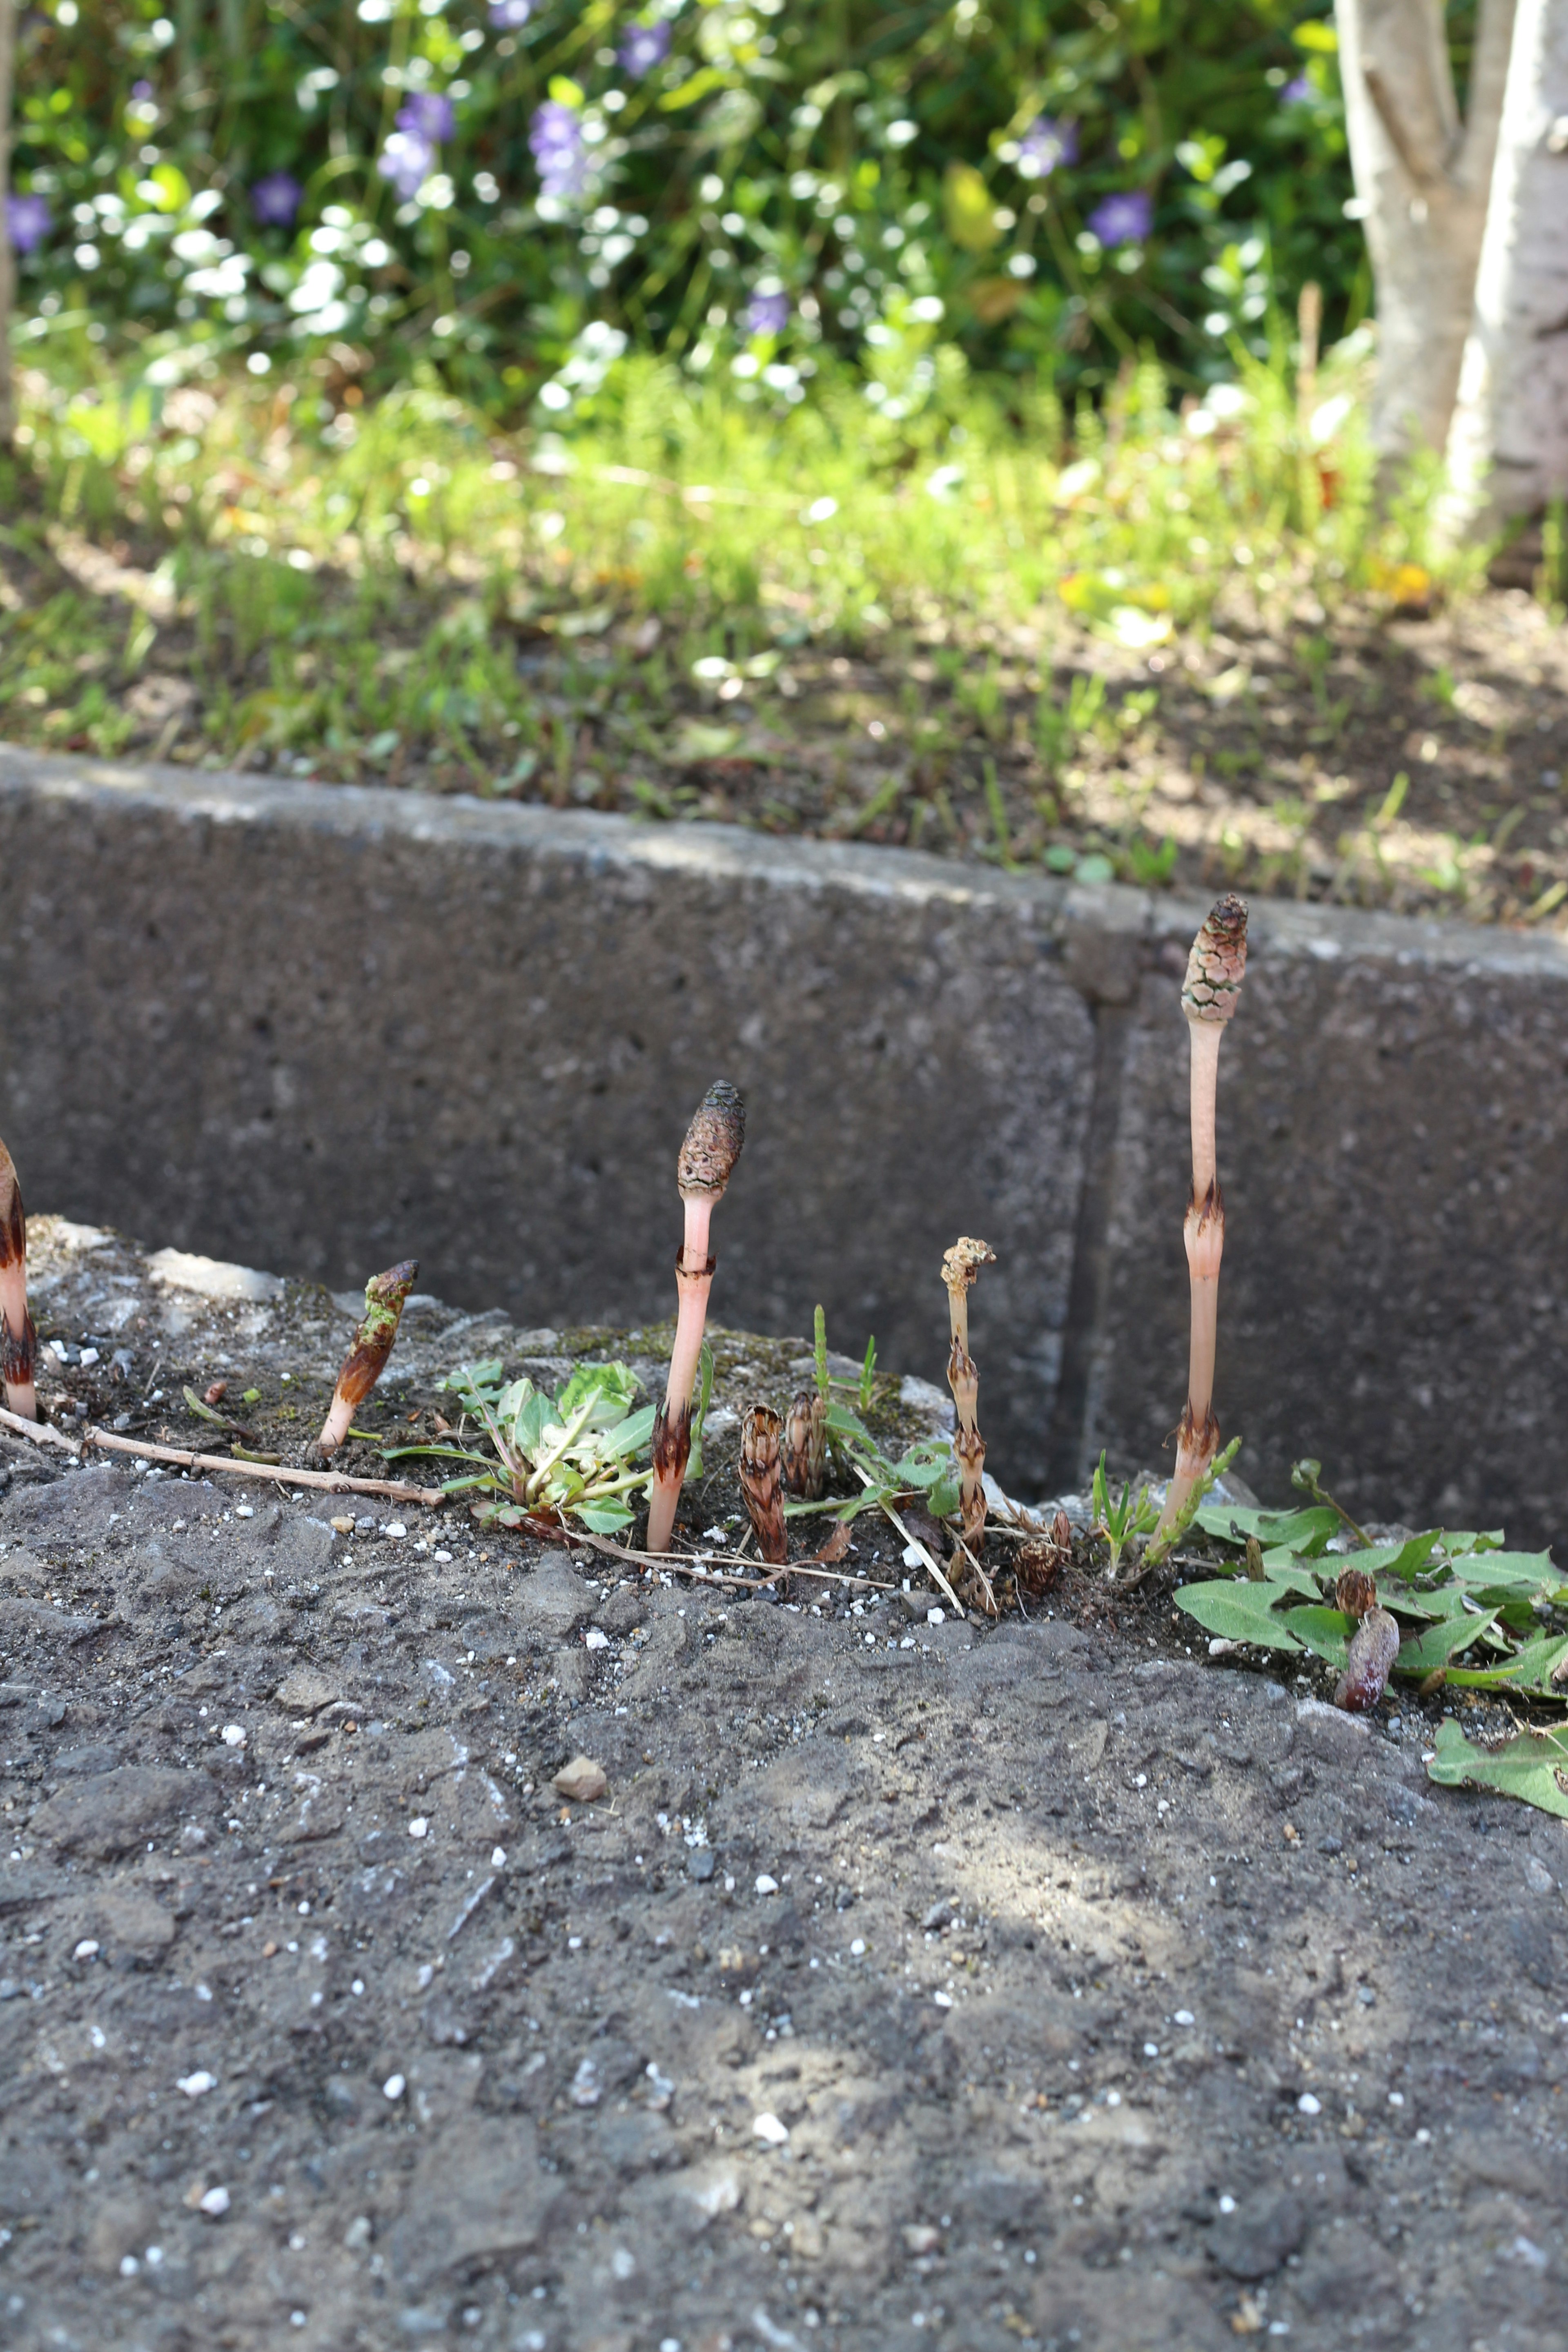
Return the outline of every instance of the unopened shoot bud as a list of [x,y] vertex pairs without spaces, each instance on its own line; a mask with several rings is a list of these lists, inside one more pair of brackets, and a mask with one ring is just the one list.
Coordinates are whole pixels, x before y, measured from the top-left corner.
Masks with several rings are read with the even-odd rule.
[[323,1460],[330,1460],[346,1439],[354,1413],[373,1391],[385,1366],[396,1337],[404,1306],[418,1273],[418,1261],[406,1261],[371,1279],[365,1289],[365,1312],[356,1328],[339,1375],[331,1409],[317,1443],[317,1452]]
[[786,1530],[783,1505],[783,1477],[781,1459],[782,1420],[777,1411],[764,1403],[748,1407],[742,1422],[739,1477],[741,1487],[763,1559],[771,1566],[783,1565],[787,1559]]
[[942,1270],[950,1302],[951,1349],[947,1372],[959,1422],[952,1445],[961,1478],[961,1518],[964,1540],[973,1548],[983,1538],[986,1515],[984,1476],[985,1447],[977,1422],[978,1373],[968,1351],[968,1293],[982,1265],[996,1263],[994,1254],[983,1240],[963,1237],[944,1254]]
[[785,1486],[792,1496],[806,1500],[820,1500],[826,1489],[826,1407],[819,1391],[805,1390],[795,1396],[784,1423],[781,1442],[781,1458]]

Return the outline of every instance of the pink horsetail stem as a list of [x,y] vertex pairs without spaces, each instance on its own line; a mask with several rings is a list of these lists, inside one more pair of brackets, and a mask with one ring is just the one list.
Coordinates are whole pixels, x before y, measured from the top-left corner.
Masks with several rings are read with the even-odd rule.
[[27,1308],[26,1219],[22,1196],[13,1160],[4,1142],[0,1140],[0,1373],[6,1408],[23,1418],[37,1420],[37,1409],[34,1373],[37,1334]]
[[1176,1461],[1156,1535],[1172,1526],[1215,1460],[1221,1436],[1212,1408],[1217,1328],[1217,1295],[1226,1223],[1215,1155],[1215,1104],[1219,1051],[1226,1026],[1235,1012],[1246,968],[1247,908],[1241,898],[1228,894],[1215,904],[1194,940],[1181,995],[1190,1035],[1192,1192],[1184,1226],[1191,1293],[1189,1391],[1178,1428]]
[[665,1398],[657,1413],[652,1444],[653,1470],[647,1549],[657,1554],[668,1551],[689,1452],[693,1390],[699,1369],[708,1299],[716,1262],[709,1249],[711,1212],[726,1189],[744,1140],[744,1103],[736,1087],[721,1079],[710,1086],[690,1124],[678,1160],[678,1185],[685,1208],[684,1243],[676,1261],[679,1308]]
[[339,1375],[329,1414],[317,1441],[316,1451],[323,1460],[330,1460],[347,1438],[354,1412],[372,1393],[384,1368],[396,1338],[403,1308],[418,1272],[418,1261],[406,1261],[371,1279],[365,1286],[365,1312],[357,1327]]

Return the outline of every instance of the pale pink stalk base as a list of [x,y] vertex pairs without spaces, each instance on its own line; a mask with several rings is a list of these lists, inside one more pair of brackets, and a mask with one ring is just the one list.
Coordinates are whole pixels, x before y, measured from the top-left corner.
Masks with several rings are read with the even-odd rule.
[[[16,1258],[0,1270],[0,1312],[14,1336],[19,1339],[26,1330],[27,1316],[26,1258]],[[30,1377],[26,1382],[5,1382],[5,1408],[26,1419],[38,1419],[36,1384]]]
[[1222,1024],[1190,1018],[1193,1188],[1184,1228],[1191,1292],[1188,1400],[1178,1428],[1176,1462],[1156,1531],[1158,1537],[1173,1526],[1219,1451],[1219,1432],[1212,1409],[1217,1333],[1217,1295],[1224,1241],[1224,1208],[1218,1187],[1215,1135],[1215,1101]]
[[330,1459],[346,1440],[353,1421],[354,1406],[350,1399],[335,1394],[332,1404],[317,1442],[318,1450],[323,1458]]
[[[677,1266],[679,1299],[678,1321],[667,1384],[665,1412],[671,1424],[689,1410],[700,1365],[706,1312],[713,1276],[708,1250],[713,1196],[706,1194],[686,1198],[683,1247]],[[657,1464],[650,1496],[647,1549],[658,1554],[668,1550],[684,1479],[685,1454],[678,1465],[662,1474]]]

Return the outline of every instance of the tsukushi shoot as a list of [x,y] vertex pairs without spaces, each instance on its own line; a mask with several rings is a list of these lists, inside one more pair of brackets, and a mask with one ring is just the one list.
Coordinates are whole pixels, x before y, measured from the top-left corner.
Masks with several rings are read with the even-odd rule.
[[365,1287],[365,1307],[339,1374],[331,1404],[315,1449],[322,1462],[329,1462],[349,1435],[354,1412],[372,1393],[385,1366],[396,1337],[404,1306],[418,1273],[418,1262],[410,1259],[369,1280]]
[[5,1409],[26,1420],[38,1419],[34,1374],[37,1334],[27,1306],[26,1216],[15,1165],[4,1142],[0,1140],[0,1370]]
[[743,1145],[745,1122],[743,1098],[730,1082],[718,1080],[710,1087],[690,1124],[678,1160],[678,1186],[686,1210],[683,1243],[676,1262],[679,1308],[665,1398],[655,1414],[652,1430],[653,1475],[647,1542],[649,1552],[668,1552],[690,1448],[693,1391],[701,1355],[707,1303],[717,1260],[708,1251],[712,1208],[723,1195]]

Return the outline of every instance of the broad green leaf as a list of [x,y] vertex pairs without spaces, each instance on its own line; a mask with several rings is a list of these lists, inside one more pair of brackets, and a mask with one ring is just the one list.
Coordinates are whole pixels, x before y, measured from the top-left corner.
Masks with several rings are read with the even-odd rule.
[[577,1506],[573,1515],[591,1530],[599,1534],[611,1535],[630,1524],[634,1514],[624,1506],[616,1502],[606,1502],[600,1504],[585,1504]]
[[1446,1617],[1402,1643],[1394,1670],[1401,1675],[1421,1677],[1448,1664],[1449,1660],[1475,1643],[1495,1622],[1491,1614],[1478,1617],[1468,1614]]
[[946,1444],[936,1442],[924,1442],[912,1446],[892,1468],[895,1483],[928,1489],[952,1472],[952,1459],[950,1448]]
[[858,1441],[876,1454],[878,1450],[874,1440],[855,1412],[836,1398],[827,1403],[825,1427],[829,1434]]
[[1269,1580],[1284,1584],[1310,1601],[1316,1601],[1321,1597],[1322,1582],[1321,1575],[1297,1562],[1297,1555],[1280,1547],[1263,1553],[1263,1564]]
[[650,1403],[605,1433],[599,1442],[599,1451],[607,1458],[628,1460],[650,1444],[658,1409]]
[[932,1515],[939,1518],[951,1516],[958,1507],[961,1500],[961,1487],[958,1478],[950,1473],[928,1490],[927,1505]]
[[579,1364],[556,1402],[555,1412],[564,1423],[573,1420],[590,1397],[595,1401],[595,1408],[584,1425],[588,1429],[605,1429],[625,1417],[642,1385],[637,1375],[622,1362]]
[[1283,1612],[1283,1620],[1310,1651],[1339,1668],[1346,1664],[1347,1646],[1355,1621],[1344,1612],[1331,1607],[1318,1605],[1292,1608]]
[[1221,1539],[1244,1544],[1247,1536],[1254,1536],[1264,1549],[1281,1547],[1304,1557],[1318,1557],[1342,1525],[1337,1514],[1327,1507],[1312,1507],[1283,1514],[1219,1503],[1209,1503],[1198,1510],[1196,1522],[1205,1532]]
[[457,1369],[436,1383],[437,1390],[458,1393],[497,1391],[500,1386],[503,1371],[501,1359],[490,1359]]
[[1556,1678],[1558,1671],[1568,1664],[1568,1637],[1541,1633],[1509,1658],[1483,1667],[1450,1670],[1448,1681],[1467,1687],[1525,1689],[1543,1696],[1563,1696],[1563,1681]]
[[1426,1768],[1433,1781],[1448,1786],[1471,1785],[1491,1789],[1561,1817],[1568,1818],[1568,1728],[1522,1733],[1494,1749],[1484,1749],[1469,1742],[1455,1722],[1447,1718],[1438,1728],[1435,1753]]
[[1452,1557],[1487,1551],[1498,1551],[1506,1549],[1505,1530],[1500,1529],[1487,1531],[1444,1531],[1440,1538],[1443,1549]]
[[[512,1444],[531,1462],[544,1451],[547,1444],[547,1432],[552,1424],[560,1428],[555,1402],[542,1391],[533,1390],[530,1382],[521,1382],[513,1385],[530,1391],[517,1405],[512,1424]],[[504,1411],[500,1418],[508,1418]]]
[[1405,1581],[1412,1579],[1429,1566],[1438,1565],[1431,1557],[1441,1538],[1436,1530],[1415,1536],[1402,1544],[1375,1545],[1358,1550],[1347,1558],[1347,1564],[1374,1578],[1386,1575]]
[[1275,1604],[1290,1594],[1290,1588],[1276,1581],[1256,1582],[1239,1579],[1198,1583],[1183,1587],[1173,1596],[1177,1606],[1213,1633],[1237,1641],[1292,1652],[1301,1647],[1282,1616],[1274,1613]]

